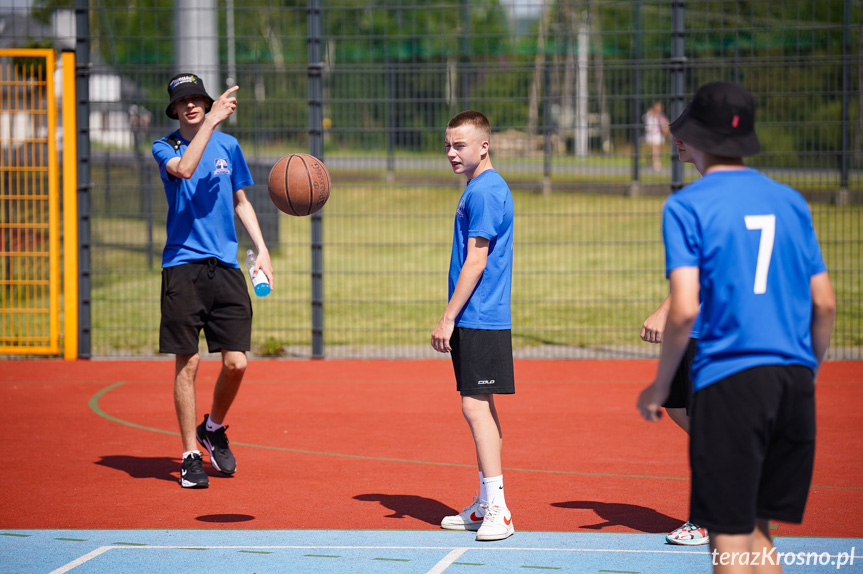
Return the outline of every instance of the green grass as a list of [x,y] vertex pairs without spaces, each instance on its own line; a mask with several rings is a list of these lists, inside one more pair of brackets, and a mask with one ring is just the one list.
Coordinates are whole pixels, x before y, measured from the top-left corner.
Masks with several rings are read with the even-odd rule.
[[[628,198],[620,195],[560,193],[547,196],[517,191],[514,195],[517,215],[513,289],[513,334],[516,347],[544,345],[587,347],[625,346],[645,350],[638,336],[641,323],[662,300],[667,290],[660,230],[661,197]],[[326,346],[427,346],[430,333],[445,307],[453,212],[460,193],[460,183],[454,176],[448,185],[428,186],[339,183],[324,211],[324,338]],[[93,221],[93,355],[155,354],[158,342],[161,247],[164,243],[164,220],[157,222],[153,241],[156,247],[155,269],[147,269],[146,224],[140,220],[100,217]],[[253,344],[257,354],[280,356],[290,347],[308,348],[311,337],[310,219],[281,216],[279,244],[270,246],[276,273],[274,293],[265,298],[252,297],[255,310]],[[814,204],[815,222],[840,304],[833,345],[861,346],[861,228],[859,208]],[[243,252],[250,243],[240,228],[240,247]],[[334,173],[334,182],[352,181]]]

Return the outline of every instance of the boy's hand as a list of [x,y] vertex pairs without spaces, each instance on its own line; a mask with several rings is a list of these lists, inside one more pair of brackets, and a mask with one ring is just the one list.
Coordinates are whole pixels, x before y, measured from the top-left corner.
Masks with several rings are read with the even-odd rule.
[[662,335],[664,331],[667,319],[668,311],[668,307],[662,305],[644,321],[641,330],[640,335],[643,341],[651,343],[662,343]]
[[441,353],[446,353],[451,351],[450,341],[454,328],[454,321],[447,321],[443,316],[433,331],[431,338],[431,346],[437,351]]
[[273,273],[274,273],[268,250],[264,249],[258,252],[254,269],[252,275],[254,275],[258,272],[261,272],[265,274],[268,280],[271,290],[274,289]]
[[240,87],[234,86],[224,92],[213,104],[207,117],[217,125],[232,115],[237,106],[237,99],[233,95]]
[[637,406],[643,418],[648,421],[654,422],[659,421],[662,413],[660,409],[663,402],[667,399],[668,391],[659,389],[655,382],[642,391],[638,399]]

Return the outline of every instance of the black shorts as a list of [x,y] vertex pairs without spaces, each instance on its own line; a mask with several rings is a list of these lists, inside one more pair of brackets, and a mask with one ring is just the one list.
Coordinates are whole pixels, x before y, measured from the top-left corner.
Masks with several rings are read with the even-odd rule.
[[691,338],[686,351],[676,371],[671,385],[669,397],[662,406],[665,408],[685,408],[687,415],[690,414],[690,409],[692,393],[691,367],[695,355],[697,340]]
[[511,335],[511,330],[487,330],[456,327],[450,340],[451,354],[458,390],[462,396],[469,396],[487,394],[513,394],[515,390]]
[[697,391],[693,398],[690,442],[691,498],[690,521],[713,533],[740,534],[752,532],[758,519],[801,523],[804,512],[813,470],[815,442],[815,405],[813,375],[808,367],[772,365],[747,369]]
[[230,351],[250,351],[251,344],[252,309],[244,274],[240,269],[227,267],[212,258],[206,260],[163,268],[161,294],[160,353],[183,354],[197,354],[200,331],[203,327],[209,352]]

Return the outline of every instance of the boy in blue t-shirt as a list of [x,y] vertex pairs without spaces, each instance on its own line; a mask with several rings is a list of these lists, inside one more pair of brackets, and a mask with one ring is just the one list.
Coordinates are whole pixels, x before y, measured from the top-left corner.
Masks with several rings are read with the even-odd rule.
[[[264,272],[272,287],[273,269],[255,212],[243,189],[254,183],[236,138],[216,131],[217,126],[234,112],[238,103],[233,94],[239,87],[231,87],[215,101],[207,93],[200,78],[193,74],[178,74],[168,84],[170,100],[165,115],[180,122],[180,129],[153,144],[152,153],[159,167],[168,205],[166,246],[163,251],[160,340],[160,352],[175,354],[174,401],[184,448],[179,482],[183,488],[206,488],[209,484],[195,440],[207,449],[213,466],[219,473],[234,474],[236,462],[225,434],[224,419],[239,389],[247,364],[246,352],[250,350],[252,310],[244,275],[237,261],[238,242],[234,222],[235,212],[259,253],[253,273]],[[197,427],[195,380],[199,364],[198,339],[201,329],[205,331],[209,352],[221,351],[222,369],[216,383],[211,410]]]
[[728,563],[733,554],[772,556],[768,520],[801,522],[812,474],[815,438],[814,380],[829,343],[835,315],[835,298],[818,245],[808,205],[799,193],[745,166],[742,159],[761,150],[754,128],[755,102],[751,94],[740,86],[716,81],[702,86],[679,118],[669,126],[677,144],[685,147],[703,177],[669,197],[664,208],[663,223],[667,273],[670,281],[670,303],[656,380],[642,392],[637,403],[643,417],[654,422],[688,342],[693,322],[700,317],[700,335],[692,369],[694,394],[690,416],[691,520],[710,531],[713,564],[729,572],[749,571],[750,565]]
[[494,394],[511,394],[515,393],[512,355],[510,298],[512,275],[513,222],[514,212],[512,195],[506,183],[493,167],[489,155],[490,125],[488,119],[478,111],[464,111],[449,120],[445,136],[446,152],[454,173],[465,175],[467,183],[456,210],[449,276],[449,302],[431,337],[432,348],[442,353],[451,353],[458,390],[462,398],[462,412],[469,426],[475,443],[480,482],[479,496],[459,514],[442,518],[441,527],[445,529],[477,531],[476,540],[501,540],[513,534],[512,516],[504,497],[501,457],[502,432],[494,401]]

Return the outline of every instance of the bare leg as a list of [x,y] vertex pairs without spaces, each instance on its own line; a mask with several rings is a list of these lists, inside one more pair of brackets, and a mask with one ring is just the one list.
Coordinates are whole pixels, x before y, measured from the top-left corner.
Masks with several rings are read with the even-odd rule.
[[247,358],[245,353],[240,351],[226,351],[222,350],[222,368],[214,390],[212,407],[210,413],[210,419],[217,424],[222,424],[237,394],[247,366]]
[[493,395],[462,396],[462,411],[465,418],[468,423],[475,442],[478,466],[485,477],[493,477],[502,475],[501,453],[502,449],[502,433],[498,417],[493,400]]
[[195,386],[195,382],[200,359],[198,353],[190,355],[176,355],[175,366],[174,400],[184,452],[198,449],[196,445],[195,430],[197,422]]
[[690,420],[685,408],[665,408],[666,411],[670,418],[688,434],[690,431]]
[[714,574],[782,574],[781,564],[776,563],[775,556],[768,554],[773,547],[769,534],[769,520],[758,519],[755,530],[751,533],[735,535],[711,533],[711,551],[716,551],[713,555]]
[[757,519],[756,528],[754,532],[753,551],[758,553],[760,557],[769,556],[773,556],[773,559],[761,560],[759,566],[753,570],[758,574],[781,574],[782,571],[781,564],[775,560],[775,553],[772,555],[769,554],[773,547],[769,532],[769,520],[763,519]]

